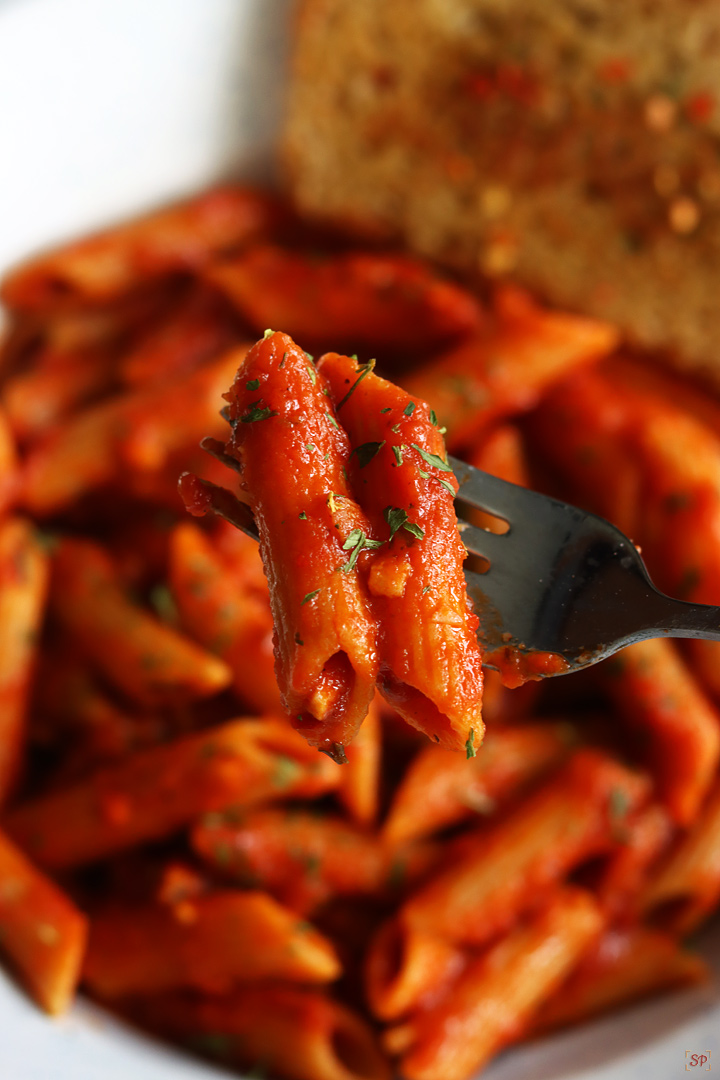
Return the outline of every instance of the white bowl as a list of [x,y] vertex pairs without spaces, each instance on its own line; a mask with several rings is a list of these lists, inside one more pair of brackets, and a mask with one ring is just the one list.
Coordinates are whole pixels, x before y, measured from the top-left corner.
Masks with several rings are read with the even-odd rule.
[[[0,271],[32,251],[181,195],[233,173],[259,178],[270,176],[273,140],[281,107],[289,0],[0,0]],[[554,1038],[509,1051],[483,1075],[488,1080],[673,1080],[686,1072],[707,1071],[707,1065],[693,1067],[691,1054],[711,1054],[709,1063],[720,1071],[720,994],[712,987],[672,995]],[[0,1080],[204,1080],[230,1075],[144,1038],[82,1000],[66,1018],[49,1021],[0,970]],[[706,934],[703,947],[720,977],[720,924]]]

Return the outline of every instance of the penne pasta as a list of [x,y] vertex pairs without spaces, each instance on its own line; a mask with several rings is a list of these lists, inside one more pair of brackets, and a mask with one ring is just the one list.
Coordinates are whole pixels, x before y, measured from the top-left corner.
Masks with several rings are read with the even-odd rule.
[[720,898],[720,789],[717,785],[697,819],[677,842],[664,863],[653,876],[639,898],[639,908],[645,919],[652,924],[676,934],[684,935],[690,932],[712,912]]
[[231,671],[233,689],[240,700],[259,712],[279,713],[282,709],[274,670],[272,636],[273,630],[272,617],[265,582],[259,590],[253,582],[254,563],[262,567],[256,543],[238,531],[240,542],[229,557],[223,558],[213,538],[194,524],[184,522],[174,528],[170,541],[168,578],[178,609],[182,630],[223,660]]
[[169,836],[203,814],[233,807],[243,807],[290,797],[311,798],[334,788],[339,780],[336,765],[315,755],[280,719],[240,720],[192,734],[165,745],[140,751],[78,783],[18,805],[5,819],[6,832],[34,859],[46,867],[61,868],[82,865],[145,842]]
[[9,418],[5,408],[0,408],[0,514],[8,509],[16,499],[18,491],[19,471],[16,447]]
[[334,816],[321,816],[294,808],[288,811],[272,808],[241,815],[238,822],[227,821],[222,815],[209,815],[192,829],[191,842],[193,849],[205,862],[223,875],[243,885],[263,888],[295,911],[309,912],[333,896],[378,893],[388,878],[391,859],[378,841],[357,827]]
[[376,822],[379,810],[382,754],[382,727],[379,702],[376,696],[362,725],[351,745],[346,747],[347,765],[343,770],[336,797],[352,820],[362,826],[370,827]]
[[543,1004],[533,1020],[530,1030],[532,1034],[539,1034],[572,1024],[585,1021],[619,1006],[670,989],[706,982],[711,977],[707,965],[698,956],[683,949],[679,942],[664,934],[637,926],[623,930],[609,929],[593,944],[564,984]]
[[72,350],[65,350],[49,347],[39,350],[30,369],[20,371],[6,381],[2,394],[2,401],[12,430],[19,441],[27,443],[42,437],[45,432],[77,410],[110,389],[113,385],[115,373],[115,351],[106,344]]
[[141,388],[149,384],[173,380],[230,349],[240,339],[239,330],[226,305],[207,289],[194,287],[188,292],[124,353],[119,364],[119,377],[128,388]]
[[342,762],[345,743],[351,741],[370,707],[377,670],[376,627],[361,572],[363,548],[373,544],[366,518],[353,499],[345,476],[351,447],[337,422],[323,380],[306,354],[284,334],[269,334],[250,351],[230,391],[228,417],[234,430],[225,452],[240,465],[242,488],[251,505],[259,531],[261,552],[268,577],[275,630],[276,673],[283,703],[293,723],[313,744]]
[[409,256],[355,252],[309,256],[268,244],[251,247],[234,259],[210,266],[204,277],[223,292],[258,333],[268,326],[281,326],[292,338],[313,342],[315,346],[328,348],[339,343],[356,346],[382,346],[411,350],[436,346],[474,331],[484,319],[479,302],[470,292],[430,270],[427,265]]
[[179,1040],[189,1048],[230,1067],[268,1070],[280,1080],[390,1080],[390,1070],[378,1048],[371,1028],[356,1014],[341,1004],[316,991],[278,985],[242,988],[225,997],[194,997],[166,994],[138,1002],[137,1014],[140,1021],[157,1033]]
[[601,906],[615,920],[636,917],[638,899],[658,861],[668,849],[676,831],[667,811],[656,803],[652,803],[630,817],[623,828],[622,843],[608,859],[596,884],[596,893]]
[[160,904],[111,910],[92,918],[82,981],[102,999],[154,993],[186,987],[213,993],[227,993],[238,983],[280,978],[302,983],[322,983],[334,980],[342,972],[333,946],[316,929],[263,893],[226,890],[184,900],[174,905]]
[[0,951],[12,961],[15,969],[39,1005],[49,1013],[58,1014],[65,1011],[72,1000],[78,980],[85,947],[87,931],[86,919],[63,892],[31,864],[27,857],[0,831]]
[[468,838],[461,853],[404,904],[400,915],[413,929],[453,941],[480,946],[509,929],[522,914],[536,906],[569,871],[591,857],[612,850],[621,837],[618,831],[628,813],[648,796],[648,781],[598,750],[579,750],[541,789],[518,805],[504,820],[478,830]]
[[365,961],[365,986],[368,1003],[374,1015],[384,1020],[394,1020],[414,1011],[429,1008],[442,997],[467,965],[468,955],[463,949],[439,937],[415,929],[398,917],[383,924],[372,941]]
[[215,694],[231,682],[232,672],[225,663],[163,623],[146,609],[128,599],[121,587],[115,567],[100,547],[86,540],[64,539],[54,553],[51,592],[51,609],[65,631],[110,682],[139,704],[150,707],[166,703],[190,701]]
[[632,644],[601,667],[598,673],[605,676],[603,684],[614,703],[628,722],[646,737],[648,766],[654,774],[662,800],[677,824],[686,825],[693,820],[713,781],[720,756],[720,715],[703,693],[673,643],[658,638]]
[[481,652],[477,639],[478,618],[469,607],[463,571],[465,552],[457,530],[453,500],[458,484],[446,461],[442,437],[427,406],[371,372],[371,365],[360,367],[350,358],[331,353],[321,358],[317,369],[327,378],[338,415],[353,445],[351,480],[376,536],[387,538],[384,548],[374,554],[368,584],[379,625],[380,670],[378,688],[391,706],[407,721],[448,749],[466,750],[469,757],[482,741],[484,730],[481,715],[482,687]]
[[423,837],[477,815],[488,816],[529,783],[560,762],[567,755],[575,737],[571,726],[562,722],[498,728],[487,735],[476,757],[468,761],[456,754],[431,747],[424,748],[418,752],[397,788],[382,831],[387,843],[396,844]]
[[245,347],[238,347],[178,380],[169,388],[157,385],[105,400],[71,417],[34,444],[25,461],[22,473],[22,502],[30,513],[42,517],[56,513],[83,496],[123,478],[126,470],[133,474],[158,473],[176,451],[184,451],[208,434],[220,434],[224,427],[219,415],[223,393],[245,355]]
[[518,927],[485,955],[471,963],[445,997],[435,1008],[421,1014],[408,1025],[404,1040],[406,1044],[400,1066],[402,1075],[409,1080],[464,1080],[485,1064],[493,1054],[522,1035],[533,1014],[569,973],[596,939],[602,928],[602,916],[590,894],[574,889],[566,889],[558,893],[527,925]]
[[36,657],[38,640],[44,619],[48,576],[47,557],[30,523],[22,518],[6,518],[0,525],[0,806],[5,801],[15,785],[23,757],[30,682]]
[[278,225],[287,216],[270,197],[247,188],[228,186],[216,188],[188,200],[30,260],[5,277],[0,296],[9,309],[26,312],[67,310],[80,306],[106,303],[164,277],[201,268],[213,256],[235,249]]
[[447,444],[452,451],[475,438],[492,423],[532,409],[548,386],[579,366],[588,364],[610,353],[618,341],[617,331],[609,324],[543,309],[535,304],[528,295],[515,287],[505,287],[498,291],[493,318],[473,336],[438,358],[417,369],[403,380],[407,390],[415,397],[433,404],[441,424],[447,427]]

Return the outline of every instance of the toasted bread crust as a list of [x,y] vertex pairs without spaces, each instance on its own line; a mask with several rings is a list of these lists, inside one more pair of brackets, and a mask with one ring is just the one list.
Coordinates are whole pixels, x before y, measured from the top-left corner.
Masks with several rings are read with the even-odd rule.
[[284,162],[290,191],[304,214],[370,235],[400,239],[412,248],[472,274],[513,277],[554,303],[617,322],[632,342],[670,354],[676,363],[720,380],[720,306],[716,297],[720,273],[720,7],[711,0],[628,0],[614,5],[602,0],[430,0],[304,0],[300,6],[284,145]]

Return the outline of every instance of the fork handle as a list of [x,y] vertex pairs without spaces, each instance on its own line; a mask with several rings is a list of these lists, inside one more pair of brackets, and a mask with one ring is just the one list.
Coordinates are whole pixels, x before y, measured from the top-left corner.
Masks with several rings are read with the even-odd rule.
[[639,636],[643,638],[664,635],[681,638],[699,638],[713,640],[720,640],[720,607],[686,602],[672,598],[655,590],[655,594],[652,615],[652,624],[644,627]]

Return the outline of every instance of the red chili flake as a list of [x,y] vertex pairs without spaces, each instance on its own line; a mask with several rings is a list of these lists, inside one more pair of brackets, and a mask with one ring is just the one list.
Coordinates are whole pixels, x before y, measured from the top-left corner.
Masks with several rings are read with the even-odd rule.
[[714,112],[716,105],[716,100],[714,94],[704,91],[695,94],[686,99],[684,106],[686,114],[691,121],[699,124],[707,122]]
[[631,75],[632,71],[632,62],[625,58],[618,57],[604,61],[597,69],[598,78],[603,82],[610,84],[621,84],[627,82]]
[[540,81],[535,75],[519,66],[507,64],[494,68],[477,71],[465,78],[465,88],[466,92],[484,101],[507,98],[527,106],[537,105],[541,89]]

